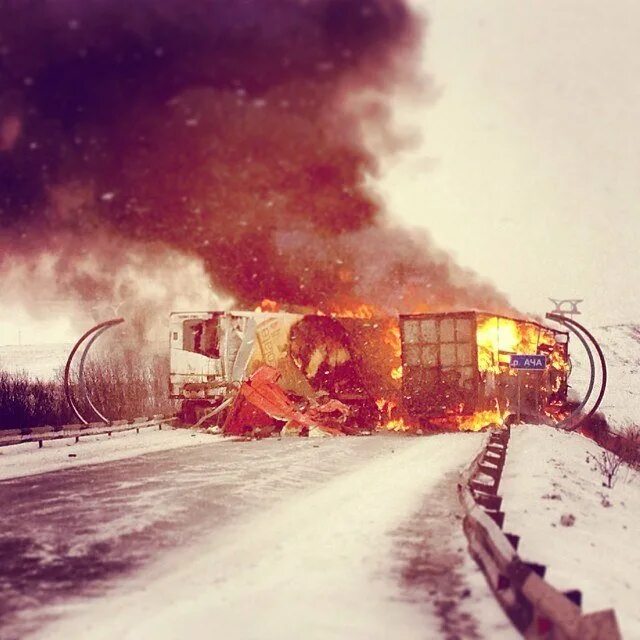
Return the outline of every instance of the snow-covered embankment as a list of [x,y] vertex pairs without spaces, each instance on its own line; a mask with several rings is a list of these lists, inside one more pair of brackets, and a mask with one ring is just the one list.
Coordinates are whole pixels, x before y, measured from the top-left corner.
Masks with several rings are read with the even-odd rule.
[[603,486],[603,477],[591,458],[603,454],[599,446],[581,435],[538,426],[518,426],[512,428],[510,445],[501,485],[505,518],[504,529],[521,536],[518,553],[525,560],[547,565],[546,580],[559,590],[580,589],[583,594],[583,612],[615,608],[623,637],[628,640],[640,639],[640,610],[637,606],[637,595],[640,591],[640,546],[637,535],[640,522],[640,476],[625,467],[620,469],[616,483],[611,490]]

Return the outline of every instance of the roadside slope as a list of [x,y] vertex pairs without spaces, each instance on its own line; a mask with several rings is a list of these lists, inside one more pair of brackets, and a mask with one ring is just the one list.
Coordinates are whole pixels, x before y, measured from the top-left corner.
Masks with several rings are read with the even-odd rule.
[[599,456],[602,451],[594,442],[576,433],[567,433],[540,426],[514,426],[501,484],[505,517],[504,529],[521,536],[518,553],[525,560],[548,566],[545,578],[559,590],[580,589],[583,594],[583,612],[590,612],[608,608],[615,608],[624,639],[640,639],[640,611],[637,606],[637,595],[640,590],[640,547],[637,542],[637,533],[640,526],[640,481],[637,475],[623,468],[613,489],[604,488],[601,474],[587,456]]

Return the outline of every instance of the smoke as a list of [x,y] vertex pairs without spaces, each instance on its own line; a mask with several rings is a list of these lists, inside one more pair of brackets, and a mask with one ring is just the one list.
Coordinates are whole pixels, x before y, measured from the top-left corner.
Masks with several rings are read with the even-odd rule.
[[[137,300],[141,308],[156,309],[149,291],[158,290],[159,306],[173,306],[178,296],[198,287],[234,297],[238,306],[253,306],[263,298],[329,311],[367,302],[387,311],[470,307],[499,310],[509,307],[505,299],[434,247],[426,235],[392,227],[368,184],[377,171],[376,159],[366,142],[371,131],[393,148],[389,96],[395,91],[412,90],[424,83],[417,70],[417,55],[425,27],[403,0],[119,0],[0,0],[0,273],[41,273],[45,263],[51,276],[48,293],[89,301]],[[25,277],[23,295],[40,295],[44,279]],[[203,268],[206,282],[192,282]]]

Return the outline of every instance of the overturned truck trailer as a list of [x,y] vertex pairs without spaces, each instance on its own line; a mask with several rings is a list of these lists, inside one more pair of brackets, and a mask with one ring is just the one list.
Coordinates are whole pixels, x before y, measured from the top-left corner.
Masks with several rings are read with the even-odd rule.
[[192,424],[239,391],[243,384],[263,369],[268,368],[277,372],[277,384],[294,402],[327,397],[336,400],[349,407],[350,423],[374,426],[377,410],[374,398],[369,389],[372,385],[366,383],[367,367],[360,356],[364,349],[353,344],[376,329],[367,321],[348,318],[340,319],[324,316],[288,313],[230,311],[226,312],[188,312],[171,314],[171,365],[170,384],[171,398],[182,400],[182,420]]
[[[315,421],[329,425],[333,409],[334,426],[346,433],[376,429],[383,420],[410,428],[468,428],[461,421],[471,416],[486,424],[516,413],[533,421],[549,418],[566,404],[569,377],[568,334],[534,322],[475,312],[438,313],[402,315],[398,318],[363,319],[278,312],[177,312],[171,315],[171,397],[182,401],[182,421],[193,425],[220,407],[215,424],[229,426],[228,406],[237,421],[246,423],[239,431],[249,433],[252,423],[265,417],[240,408],[243,398],[276,419],[281,428],[284,423],[308,425]],[[509,368],[512,354],[545,355],[548,365],[543,371],[517,372]]]

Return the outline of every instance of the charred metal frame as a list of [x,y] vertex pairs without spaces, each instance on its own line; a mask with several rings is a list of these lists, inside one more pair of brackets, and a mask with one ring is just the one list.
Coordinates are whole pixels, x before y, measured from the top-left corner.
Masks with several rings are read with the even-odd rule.
[[[567,418],[555,426],[568,430],[576,430],[584,420],[594,415],[600,406],[606,390],[608,377],[606,360],[601,347],[593,335],[581,324],[574,320],[555,313],[546,313],[547,318],[564,326],[579,338],[588,355],[590,367],[590,380],[587,392],[581,403]],[[596,368],[592,350],[587,340],[588,339],[597,352],[601,367],[601,377],[600,390],[595,402],[589,411],[583,415],[582,411],[589,401],[595,385]]]
[[79,377],[79,387],[81,396],[87,403],[95,415],[102,422],[106,424],[110,424],[110,420],[101,413],[96,407],[90,397],[84,376],[84,367],[88,353],[95,342],[105,331],[124,322],[124,318],[117,318],[97,324],[82,335],[80,339],[76,342],[70,353],[65,366],[64,375],[64,388],[65,396],[73,412],[80,422],[85,425],[91,424],[81,412],[78,405],[74,399],[70,382],[72,364],[76,354],[83,344],[89,338],[88,342],[84,345],[80,361],[78,373]]

